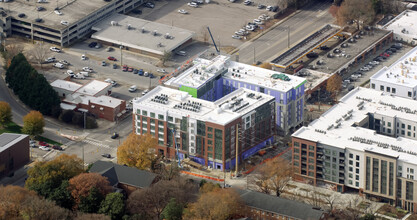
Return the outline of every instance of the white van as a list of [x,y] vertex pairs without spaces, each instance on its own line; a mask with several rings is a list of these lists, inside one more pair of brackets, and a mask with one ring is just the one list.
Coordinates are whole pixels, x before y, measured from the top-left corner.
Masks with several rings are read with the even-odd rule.
[[84,75],[80,73],[79,73],[75,75],[74,78],[79,79],[85,79]]
[[85,71],[82,71],[78,73],[81,74],[85,76],[86,77],[90,76],[89,75],[89,72]]
[[132,85],[129,89],[129,92],[135,92],[137,90],[137,86],[136,85]]
[[58,63],[54,63],[53,66],[59,68],[60,69],[62,69],[66,66],[64,64]]

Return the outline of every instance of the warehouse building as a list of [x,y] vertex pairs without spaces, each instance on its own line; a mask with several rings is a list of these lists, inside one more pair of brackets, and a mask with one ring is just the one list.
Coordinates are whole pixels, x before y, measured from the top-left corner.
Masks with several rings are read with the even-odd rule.
[[417,190],[417,149],[416,129],[417,123],[417,105],[416,101],[394,96],[387,93],[358,87],[342,98],[340,102],[306,127],[302,127],[292,135],[293,153],[293,163],[296,179],[302,179],[314,184],[321,184],[325,183],[334,185],[338,191],[344,191],[348,189],[355,189],[361,194],[365,194],[367,198],[372,198],[395,205],[412,212],[416,212],[417,204],[417,195],[413,195]]
[[389,94],[405,98],[416,100],[417,96],[417,47],[415,47],[402,57],[390,66],[388,67],[385,66],[376,73],[370,78],[370,87],[375,90],[385,92]]
[[416,23],[417,17],[417,11],[411,10],[406,10],[397,16],[392,20],[386,24],[383,28],[390,31],[393,31],[394,37],[395,40],[404,42],[410,44],[414,46],[417,44],[417,27],[415,21]]
[[36,3],[36,1],[18,0],[3,3],[3,7],[0,11],[0,22],[3,36],[6,37],[16,34],[22,35],[32,40],[38,40],[56,44],[63,46],[67,46],[84,37],[91,33],[93,25],[114,14],[121,13],[125,13],[141,5],[144,0],[120,0],[114,1],[92,0],[69,0],[51,1],[44,3]]
[[95,39],[105,45],[120,47],[121,46],[125,49],[134,52],[152,56],[161,57],[163,56],[165,52],[173,52],[175,49],[180,48],[191,42],[195,34],[191,31],[167,25],[146,20],[120,14],[116,14],[107,18],[101,22],[94,25],[92,29],[97,32],[94,33],[91,38]]
[[276,116],[275,116],[277,128],[284,133],[289,133],[291,129],[295,128],[303,123],[304,111],[304,93],[306,80],[300,77],[284,74],[280,72],[270,70],[237,62],[231,61],[229,56],[218,56],[211,60],[201,58],[197,58],[193,60],[191,65],[181,73],[165,82],[165,85],[176,88],[182,91],[186,91],[194,97],[205,100],[214,101],[240,88],[244,88],[248,89],[275,97],[276,103]]
[[238,89],[214,102],[195,98],[186,92],[160,86],[140,98],[134,100],[133,104],[134,120],[134,130],[138,135],[149,134],[157,138],[158,142],[157,152],[169,158],[175,158],[177,148],[181,159],[190,158],[195,162],[218,170],[234,168],[237,154],[239,161],[245,159],[254,154],[262,148],[272,143],[275,126],[275,98],[269,95],[242,88]]

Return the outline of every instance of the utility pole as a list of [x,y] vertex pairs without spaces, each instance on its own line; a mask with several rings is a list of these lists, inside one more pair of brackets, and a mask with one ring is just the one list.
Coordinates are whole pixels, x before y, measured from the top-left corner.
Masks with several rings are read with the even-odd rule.
[[238,143],[239,139],[238,138],[238,132],[239,124],[236,124],[236,174],[235,174],[237,178],[238,172],[238,148],[239,144]]
[[120,66],[124,65],[122,63],[123,58],[122,55],[122,53],[123,45],[120,45],[120,51],[121,53]]
[[256,56],[255,45],[253,48],[253,63],[256,64],[255,57]]

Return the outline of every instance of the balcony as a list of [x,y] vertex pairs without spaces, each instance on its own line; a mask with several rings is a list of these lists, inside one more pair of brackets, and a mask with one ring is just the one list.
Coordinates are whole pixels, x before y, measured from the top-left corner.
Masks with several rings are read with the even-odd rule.
[[317,149],[317,154],[323,155],[323,150],[321,150]]

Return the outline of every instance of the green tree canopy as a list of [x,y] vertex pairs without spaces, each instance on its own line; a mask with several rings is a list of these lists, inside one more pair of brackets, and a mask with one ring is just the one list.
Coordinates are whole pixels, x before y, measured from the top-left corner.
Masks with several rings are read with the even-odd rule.
[[161,214],[162,218],[168,220],[181,220],[184,208],[182,204],[177,203],[175,198],[171,198],[169,202],[163,210]]
[[4,127],[9,123],[12,121],[12,115],[11,108],[8,102],[0,101],[0,128]]
[[103,214],[110,216],[112,220],[114,220],[121,219],[124,214],[125,206],[123,196],[123,194],[116,192],[112,193],[109,193],[101,204],[98,213]]
[[78,210],[85,213],[97,213],[99,210],[101,204],[104,199],[104,195],[95,187],[92,187],[86,197],[81,197],[80,202],[78,206]]
[[24,126],[23,124],[22,132],[31,136],[37,136],[43,133],[43,128],[45,125],[44,119],[42,114],[38,111],[31,111],[25,116],[24,116],[23,120]]

